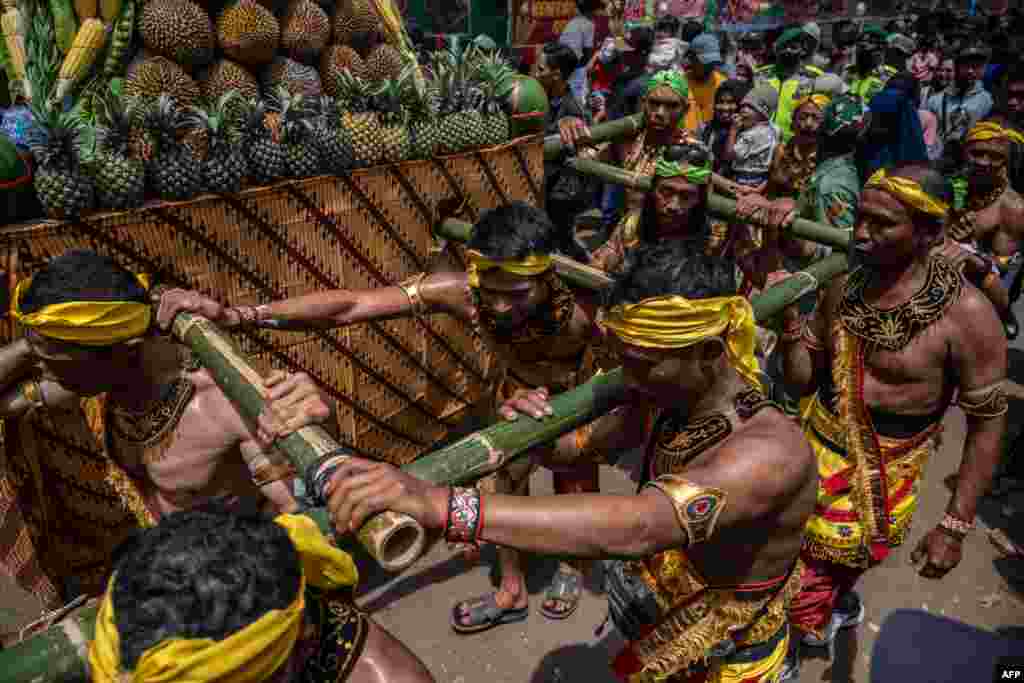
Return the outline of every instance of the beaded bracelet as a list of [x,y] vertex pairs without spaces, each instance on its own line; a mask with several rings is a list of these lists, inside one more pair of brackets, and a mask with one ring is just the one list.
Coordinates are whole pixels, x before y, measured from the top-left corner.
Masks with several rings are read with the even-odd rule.
[[482,500],[479,490],[475,488],[451,487],[449,491],[447,517],[444,535],[447,541],[454,544],[461,543],[473,545],[478,545],[483,526],[483,519]]
[[939,528],[946,532],[951,536],[961,541],[965,539],[970,531],[974,529],[974,523],[965,521],[947,512],[940,523]]

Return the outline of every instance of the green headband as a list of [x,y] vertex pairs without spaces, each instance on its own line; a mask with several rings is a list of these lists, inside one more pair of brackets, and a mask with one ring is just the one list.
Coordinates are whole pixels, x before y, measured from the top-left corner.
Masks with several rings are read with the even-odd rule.
[[657,88],[663,86],[670,88],[686,102],[689,94],[688,84],[686,79],[679,70],[672,69],[659,71],[648,79],[645,95],[650,93]]
[[705,185],[709,184],[712,173],[710,165],[698,166],[686,163],[678,162],[670,162],[659,156],[656,162],[655,173],[656,177],[665,178],[683,177],[689,182],[696,185]]
[[777,51],[785,46],[802,38],[807,34],[800,28],[794,28],[796,27],[785,30],[777,40],[774,46],[774,50]]

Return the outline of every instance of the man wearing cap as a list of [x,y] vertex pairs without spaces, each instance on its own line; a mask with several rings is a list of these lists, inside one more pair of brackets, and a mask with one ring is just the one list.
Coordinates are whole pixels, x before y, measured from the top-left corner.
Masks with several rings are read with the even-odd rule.
[[694,134],[705,124],[713,120],[715,96],[718,86],[728,77],[720,71],[723,61],[717,37],[709,33],[701,33],[690,42],[685,69],[686,76],[689,87],[689,107],[685,120],[685,127]]
[[[790,609],[790,622],[804,633],[804,644],[830,647],[838,630],[857,626],[864,618],[864,607],[853,588],[864,572],[879,564],[906,539],[916,504],[920,475],[934,449],[946,410],[955,401],[967,415],[967,434],[956,488],[940,522],[922,538],[910,557],[924,578],[940,579],[961,560],[962,542],[973,528],[979,497],[986,491],[999,458],[1007,405],[1005,391],[1007,342],[1000,321],[987,297],[967,282],[958,269],[931,249],[941,240],[952,194],[949,182],[937,171],[925,165],[905,165],[879,171],[864,186],[855,227],[853,257],[859,265],[847,276],[831,282],[816,311],[803,322],[795,306],[784,312],[787,330],[782,340],[787,380],[813,398],[805,413],[805,434],[817,453],[819,474],[818,505],[805,530],[802,555],[805,566],[801,592]],[[787,680],[797,680],[798,661],[789,662]]]
[[759,69],[765,65],[767,54],[767,49],[764,43],[764,38],[762,34],[755,32],[742,33],[739,39],[739,48],[736,61],[737,67],[737,76],[741,76],[739,72],[741,66],[749,70],[751,76],[745,80],[752,80]]
[[307,375],[276,373],[266,380],[267,407],[256,426],[249,425],[185,347],[157,333],[154,300],[165,306],[176,297],[173,291],[160,296],[145,276],[129,272],[108,257],[86,250],[73,250],[55,258],[16,286],[10,312],[24,334],[0,350],[0,416],[8,421],[0,487],[0,568],[50,610],[81,594],[96,594],[106,583],[113,549],[137,526],[150,526],[167,514],[218,499],[238,507],[248,501],[270,513],[291,512],[297,505],[294,471],[271,445],[279,436],[330,417],[331,410]]
[[917,50],[917,43],[914,39],[902,34],[894,33],[887,38],[886,65],[892,68],[898,73],[909,69],[910,60]]
[[875,24],[864,25],[858,43],[855,61],[844,76],[850,87],[850,91],[862,99],[866,105],[876,93],[881,91],[890,77],[896,74],[897,70],[885,64],[885,58],[889,34]]
[[[579,494],[575,496],[519,498],[430,485],[383,463],[355,460],[339,469],[331,483],[330,513],[337,529],[349,529],[376,510],[389,509],[409,513],[429,528],[445,531],[450,541],[489,542],[540,554],[610,559],[605,564],[610,619],[627,643],[612,665],[623,683],[775,682],[788,646],[787,604],[799,588],[797,556],[804,524],[813,508],[816,488],[814,458],[799,428],[766,399],[755,354],[755,324],[750,303],[735,294],[731,262],[671,244],[643,250],[634,266],[615,283],[602,324],[611,349],[621,360],[630,401],[597,422],[585,451],[559,449],[558,459],[615,459],[634,447],[648,450],[636,495]],[[546,420],[551,410],[546,393],[534,392],[504,404],[506,419]]]
[[774,48],[776,63],[762,68],[757,75],[757,80],[773,87],[779,94],[778,103],[773,121],[780,130],[784,140],[789,140],[792,136],[792,118],[796,92],[804,84],[823,74],[820,68],[807,64],[806,44],[809,37],[802,27],[792,27],[783,32],[776,42]]
[[943,146],[942,160],[948,170],[957,169],[962,162],[962,144],[969,130],[977,123],[989,115],[993,106],[993,98],[983,87],[981,80],[989,55],[988,49],[978,42],[970,42],[963,45],[956,51],[954,59],[954,78],[952,83],[945,91],[929,96],[926,109],[934,114],[938,120],[939,139]]

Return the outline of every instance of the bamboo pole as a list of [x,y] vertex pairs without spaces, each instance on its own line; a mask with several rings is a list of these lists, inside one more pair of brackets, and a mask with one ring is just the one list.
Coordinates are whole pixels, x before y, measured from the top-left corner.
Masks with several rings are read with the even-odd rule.
[[[636,114],[615,120],[590,127],[590,135],[587,141],[596,144],[635,134],[644,128],[643,114]],[[557,159],[562,152],[564,148],[559,135],[552,135],[545,138],[544,143],[544,155],[546,160],[552,161]]]
[[[244,417],[254,422],[263,410],[262,378],[227,335],[206,319],[187,313],[181,313],[174,319],[173,330],[175,336],[191,348],[222,390],[236,406]],[[394,572],[404,570],[419,558],[425,544],[425,535],[421,526],[410,517],[386,511],[370,519],[357,534],[357,539],[385,570]],[[323,501],[326,497],[316,487],[326,485],[326,480],[319,483],[314,476],[322,463],[332,457],[347,456],[347,452],[321,427],[315,425],[305,427],[278,441],[276,445],[288,458],[305,481],[314,498]]]
[[[466,483],[496,470],[532,449],[596,419],[623,401],[625,392],[621,368],[616,368],[550,400],[554,414],[541,420],[527,419],[500,422],[403,467],[404,471],[436,484],[455,484]],[[84,680],[87,676],[86,648],[94,633],[96,606],[90,605],[71,614],[41,633],[0,652],[0,671],[4,672],[3,681],[11,683],[55,683],[66,680]],[[847,269],[845,254],[833,254],[769,288],[751,301],[756,318],[761,321],[774,317],[788,305]],[[326,533],[331,527],[325,508],[318,508],[306,512]],[[197,329],[193,327],[184,330],[186,337]],[[251,405],[255,409],[255,399],[250,398]]]

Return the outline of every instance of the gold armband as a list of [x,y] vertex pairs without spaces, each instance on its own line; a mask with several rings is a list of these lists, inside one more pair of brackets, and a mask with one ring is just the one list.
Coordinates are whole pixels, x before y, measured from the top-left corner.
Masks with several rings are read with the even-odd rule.
[[427,306],[424,301],[420,290],[422,283],[427,278],[427,273],[424,272],[409,278],[401,282],[397,285],[407,297],[412,307],[413,316],[421,316],[427,313]]
[[675,475],[663,475],[646,485],[656,488],[669,498],[675,509],[677,521],[687,536],[687,547],[704,542],[712,536],[718,519],[727,502],[726,492],[717,488],[701,486]]
[[1006,413],[1008,409],[1008,402],[1002,380],[988,386],[960,393],[957,400],[958,404],[967,415],[983,418],[992,418],[1000,416]]
[[32,409],[41,409],[45,407],[45,402],[41,386],[38,381],[34,380],[27,380],[19,384],[18,389],[21,396],[28,402]]

